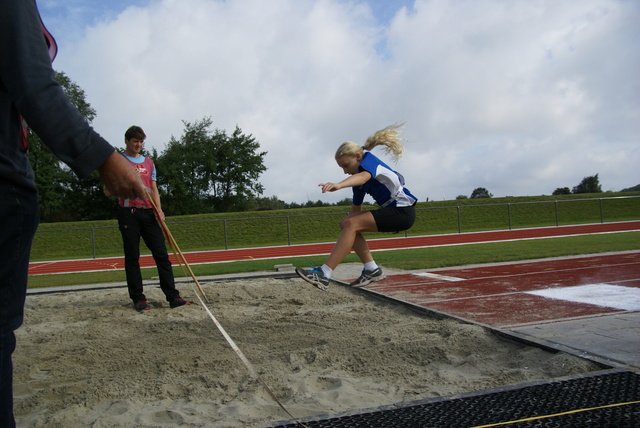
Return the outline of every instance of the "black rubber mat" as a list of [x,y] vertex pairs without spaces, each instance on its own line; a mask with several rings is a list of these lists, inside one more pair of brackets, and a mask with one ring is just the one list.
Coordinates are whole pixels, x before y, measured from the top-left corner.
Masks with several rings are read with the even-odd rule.
[[[556,427],[560,428],[575,427],[640,427],[640,375],[627,371],[598,374],[575,379],[551,381],[547,383],[455,399],[418,404],[366,413],[302,422],[308,428],[351,427],[373,427],[386,428],[405,427],[464,428],[484,426],[531,427]],[[296,423],[288,423],[276,427],[301,427]]]

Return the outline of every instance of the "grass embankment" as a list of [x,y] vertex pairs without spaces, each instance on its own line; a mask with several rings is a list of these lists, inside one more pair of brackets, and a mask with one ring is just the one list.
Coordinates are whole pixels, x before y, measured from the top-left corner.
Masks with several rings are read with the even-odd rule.
[[[406,235],[411,236],[558,225],[634,220],[640,219],[640,198],[599,199],[621,196],[639,196],[640,192],[622,194],[579,195],[477,199],[420,203],[416,224]],[[306,209],[201,215],[168,218],[167,223],[183,252],[190,251],[336,241],[339,231],[336,223],[348,211],[348,207],[325,207]],[[417,269],[581,254],[640,249],[640,232],[613,234],[446,247],[377,252],[375,261],[386,266],[405,269]],[[64,259],[91,258],[94,245],[96,257],[122,256],[121,242],[116,220],[96,222],[42,224],[34,242],[32,261]],[[192,266],[195,274],[199,276],[273,269],[273,264],[290,263],[296,265],[321,264],[325,257],[293,258],[271,260],[258,260],[198,266]],[[81,274],[35,276],[30,278],[30,287],[38,287],[119,281],[124,281],[124,271]],[[158,274],[155,269],[143,269],[143,277],[147,279]],[[367,234],[367,238],[382,238],[396,235],[380,234]],[[358,261],[355,255],[349,255],[344,262]],[[174,269],[178,277],[184,275],[177,265]]]

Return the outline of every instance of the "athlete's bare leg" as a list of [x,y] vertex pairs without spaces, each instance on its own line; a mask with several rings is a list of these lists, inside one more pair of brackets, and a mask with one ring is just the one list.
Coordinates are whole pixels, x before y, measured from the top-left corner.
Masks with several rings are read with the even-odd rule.
[[341,234],[325,264],[332,269],[335,269],[348,253],[353,249],[363,262],[372,261],[368,246],[361,232],[378,232],[377,227],[373,215],[368,210],[352,213],[343,219],[340,224],[342,230]]

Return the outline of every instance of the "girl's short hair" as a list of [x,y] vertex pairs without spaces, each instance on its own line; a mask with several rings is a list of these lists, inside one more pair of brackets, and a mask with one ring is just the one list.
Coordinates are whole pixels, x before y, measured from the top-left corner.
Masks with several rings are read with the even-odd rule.
[[375,147],[380,145],[385,146],[385,152],[397,161],[404,155],[404,147],[401,141],[401,133],[400,128],[405,124],[391,125],[376,132],[368,138],[362,147],[353,142],[348,141],[341,144],[336,152],[335,157],[336,160],[344,156],[354,156],[359,153],[363,154],[364,150],[370,151]]

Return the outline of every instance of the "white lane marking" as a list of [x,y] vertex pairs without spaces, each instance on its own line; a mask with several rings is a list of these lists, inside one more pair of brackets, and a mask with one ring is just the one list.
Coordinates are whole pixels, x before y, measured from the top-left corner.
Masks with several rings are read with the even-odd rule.
[[553,288],[527,292],[525,293],[549,298],[589,304],[623,310],[634,311],[640,310],[640,288],[629,287],[601,283],[587,285]]
[[459,281],[463,281],[467,280],[465,278],[461,278],[443,275],[438,274],[434,273],[425,272],[423,273],[414,273],[414,275],[424,277],[454,282]]

